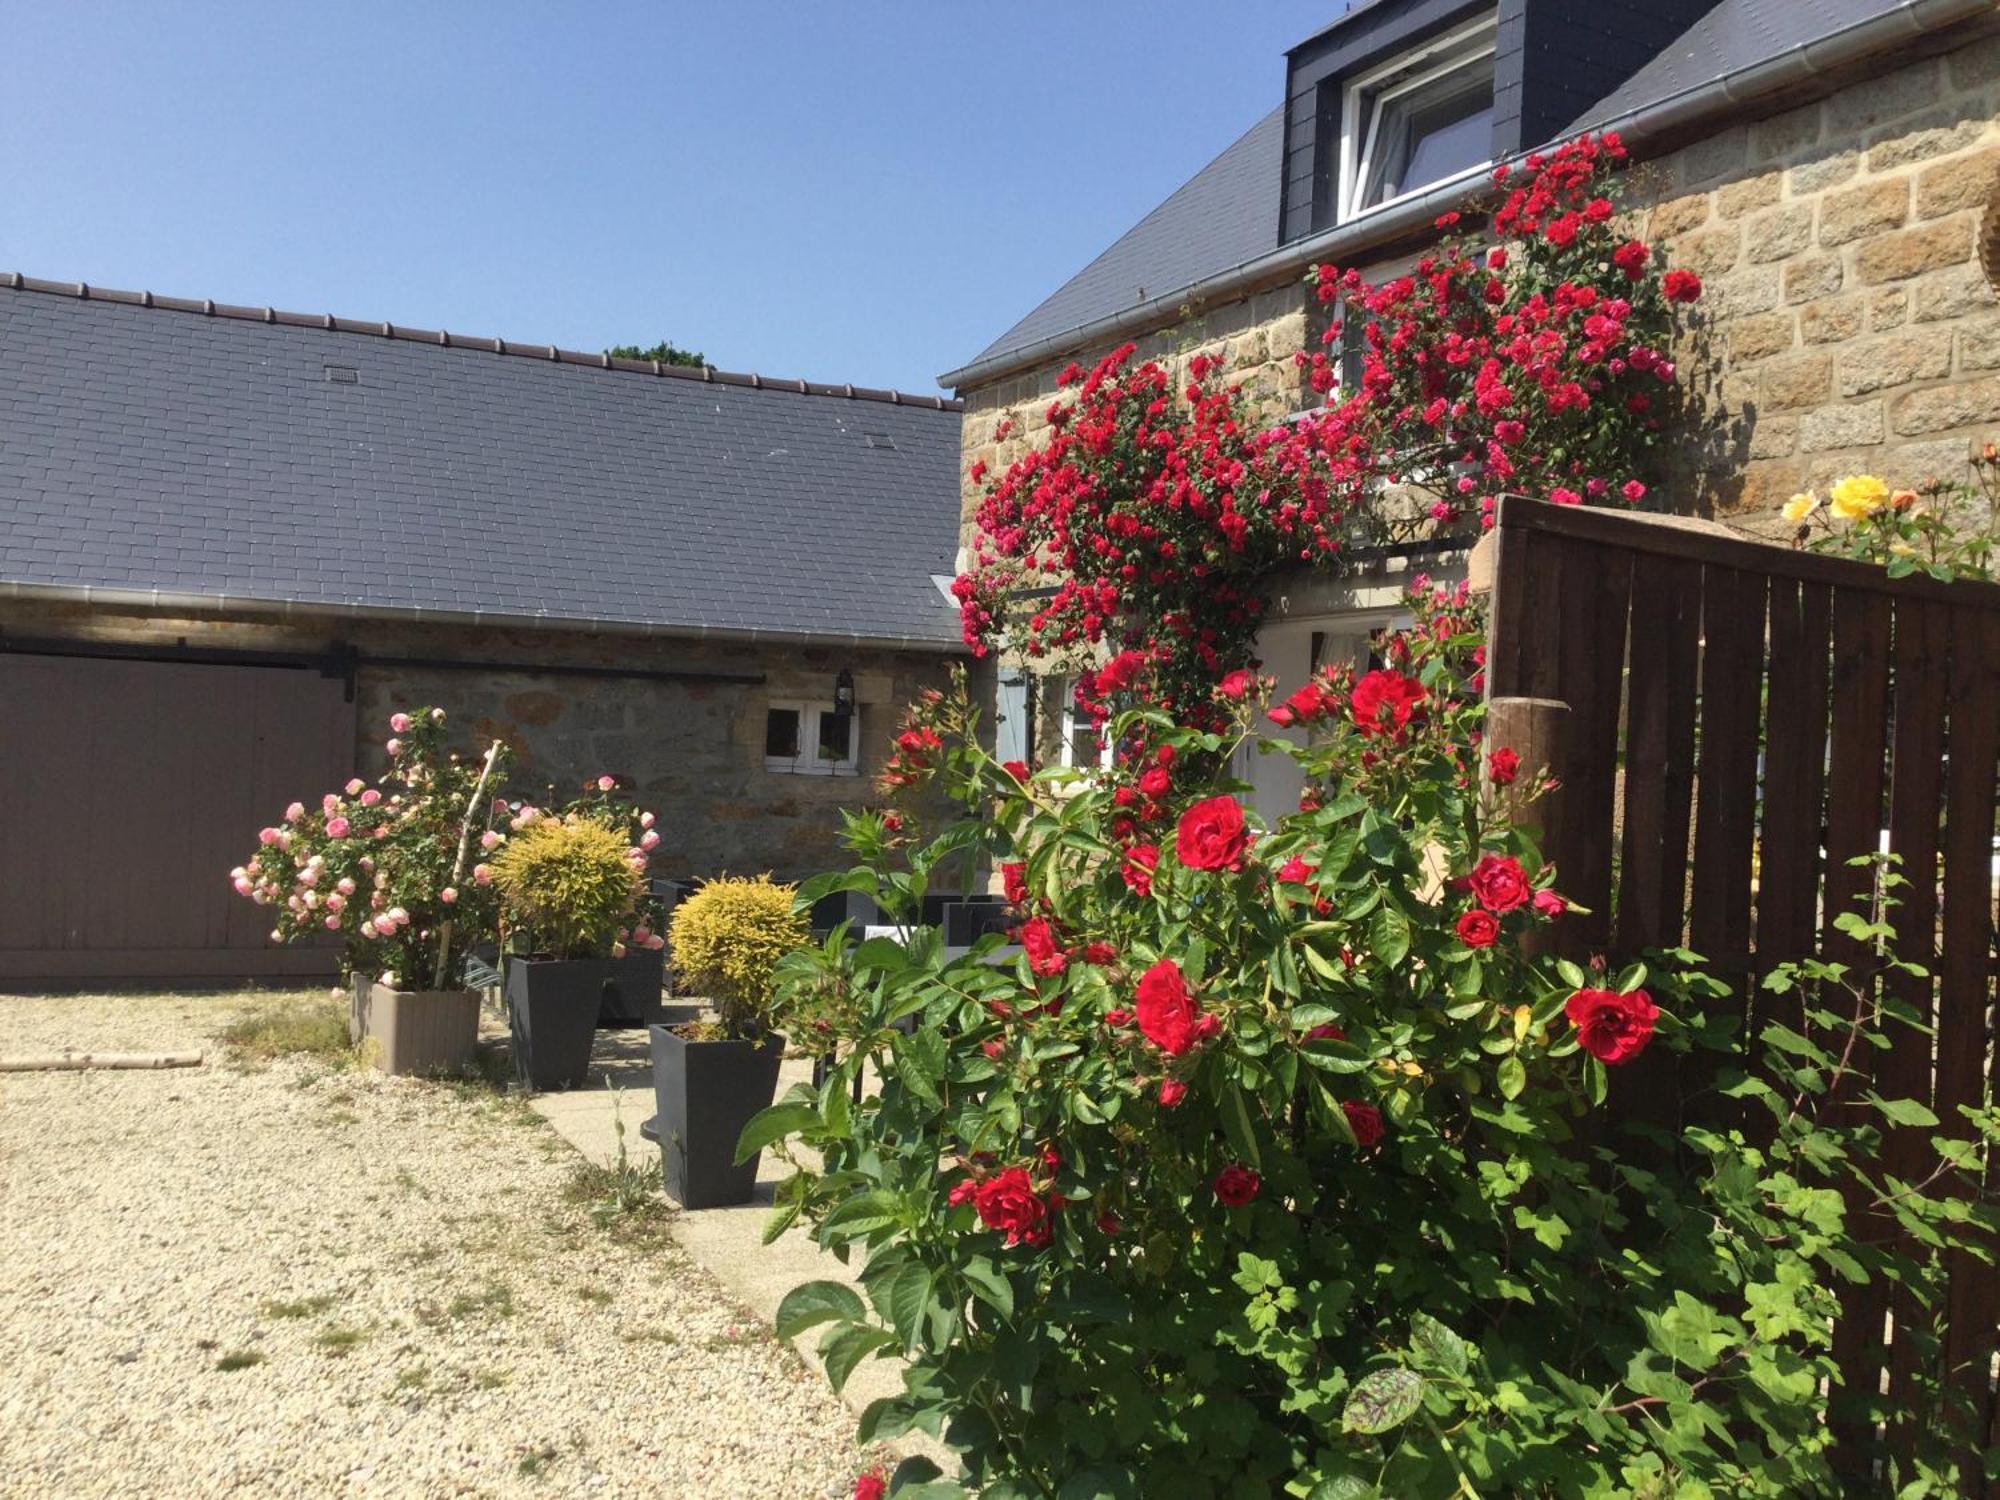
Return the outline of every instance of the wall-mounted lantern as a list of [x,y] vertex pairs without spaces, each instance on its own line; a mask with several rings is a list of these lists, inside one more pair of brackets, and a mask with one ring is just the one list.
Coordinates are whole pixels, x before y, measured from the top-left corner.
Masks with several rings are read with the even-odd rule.
[[833,697],[833,713],[836,717],[845,718],[853,714],[855,707],[855,692],[854,679],[851,670],[844,668],[837,675]]

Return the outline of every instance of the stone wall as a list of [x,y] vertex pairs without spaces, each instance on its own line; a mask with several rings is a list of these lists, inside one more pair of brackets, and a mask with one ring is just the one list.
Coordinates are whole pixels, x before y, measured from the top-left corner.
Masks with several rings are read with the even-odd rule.
[[1705,280],[1700,333],[1681,354],[1699,403],[1703,431],[1679,480],[1692,506],[1725,515],[1766,511],[1796,492],[1856,471],[1874,472],[1895,486],[1914,485],[1928,475],[1961,478],[1974,443],[2000,436],[2000,314],[1975,250],[1984,206],[2000,184],[2000,39],[1986,38],[1948,54],[1881,71],[1822,100],[1761,120],[1728,126],[1634,171],[1649,238]]
[[[662,841],[653,869],[661,878],[769,871],[797,879],[842,862],[835,844],[840,809],[869,802],[902,709],[924,686],[944,686],[952,657],[940,653],[775,645],[347,621],[170,618],[63,606],[0,605],[0,628],[9,634],[256,651],[321,652],[342,641],[363,654],[354,679],[359,765],[365,775],[381,769],[387,717],[397,710],[429,704],[445,707],[467,748],[501,737],[513,748],[517,789],[532,795],[552,784],[567,794],[586,777],[608,772],[633,779],[638,800],[658,811]],[[831,702],[836,674],[845,667],[853,673],[860,716],[859,776],[807,776],[765,769],[765,707],[773,701]],[[558,666],[762,677],[759,682],[585,676],[546,670]],[[505,663],[504,668],[370,664],[373,656]],[[293,794],[310,800],[325,788],[301,788]]]
[[[1230,373],[1262,411],[1273,421],[1316,401],[1294,359],[1308,348],[1311,299],[1301,279],[1195,313],[1168,328],[1136,339],[1140,358],[1157,358],[1178,371],[1197,353],[1226,356]],[[962,419],[962,538],[970,539],[970,520],[981,489],[963,476],[979,460],[996,474],[1047,439],[1046,411],[1057,392],[1056,378],[1073,357],[1065,357],[962,393],[966,405]],[[1115,341],[1073,356],[1085,369],[1118,345]],[[1012,434],[1003,440],[996,433],[1011,418]]]

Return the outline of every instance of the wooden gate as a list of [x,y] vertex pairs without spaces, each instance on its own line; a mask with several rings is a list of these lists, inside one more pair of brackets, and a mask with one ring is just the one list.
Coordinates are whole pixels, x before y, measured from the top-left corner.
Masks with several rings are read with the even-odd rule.
[[[1996,1073],[1993,1024],[1996,760],[2000,755],[2000,586],[1890,578],[1874,565],[1792,551],[1663,521],[1510,498],[1499,509],[1488,694],[1567,703],[1560,791],[1549,810],[1545,853],[1557,863],[1559,888],[1590,912],[1558,925],[1570,956],[1684,944],[1745,980],[1813,951],[1844,960],[1861,956],[1832,922],[1868,892],[1871,873],[1847,861],[1888,848],[1908,882],[1895,916],[1901,954],[1930,968],[1932,980],[1896,979],[1899,996],[1938,1030],[1935,1059],[1919,1045],[1892,1048],[1874,1082],[1885,1096],[1926,1100],[1950,1128],[1960,1103],[1980,1104]],[[2000,1318],[2000,1276],[1968,1263],[1952,1279],[1948,1351],[2000,1438],[1987,1370]],[[1851,1389],[1876,1389],[1887,1366],[1890,1402],[1907,1374],[1884,1341],[1886,1294],[1872,1285],[1847,1296],[1835,1346]],[[1657,1068],[1621,1084],[1621,1102],[1633,1113],[1672,1125],[1694,1081]],[[1886,1169],[1913,1181],[1928,1132],[1904,1129],[1885,1141]],[[1746,983],[1750,1028],[1786,1017],[1787,1005]]]
[[275,947],[269,940],[270,915],[235,894],[227,873],[255,852],[257,829],[279,818],[288,801],[335,789],[353,773],[354,713],[340,682],[307,669],[0,654],[0,987],[324,976],[335,972],[332,950]]

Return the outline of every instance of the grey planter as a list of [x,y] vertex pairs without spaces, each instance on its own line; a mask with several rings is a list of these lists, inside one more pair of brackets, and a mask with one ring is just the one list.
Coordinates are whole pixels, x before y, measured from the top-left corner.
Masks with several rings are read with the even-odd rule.
[[475,990],[417,992],[394,990],[378,982],[369,985],[364,995],[356,988],[356,1014],[350,1017],[366,1062],[392,1075],[460,1071],[471,1062],[477,1049],[480,996]]
[[664,951],[629,952],[625,958],[605,961],[615,970],[603,986],[597,1022],[600,1026],[633,1027],[667,1023],[664,1005]]
[[604,993],[619,981],[620,960],[542,960],[512,957],[507,960],[505,990],[516,1071],[531,1089],[544,1092],[582,1087],[587,1081],[593,1043]]
[[664,1190],[688,1210],[748,1203],[754,1194],[759,1155],[739,1165],[734,1162],[737,1141],[748,1121],[774,1101],[785,1039],[773,1032],[760,1041],[690,1042],[663,1025],[650,1026],[657,1114],[651,1123],[661,1150]]

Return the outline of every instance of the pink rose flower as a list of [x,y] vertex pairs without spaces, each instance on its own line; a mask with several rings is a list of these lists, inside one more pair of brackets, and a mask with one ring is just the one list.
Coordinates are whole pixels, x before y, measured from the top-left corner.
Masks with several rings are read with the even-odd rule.
[[640,826],[644,829],[652,829],[656,821],[655,813],[648,811],[641,814],[639,820]]
[[356,889],[354,881],[350,878],[344,877],[337,882],[336,889],[344,896],[352,896]]
[[490,885],[491,877],[490,866],[482,863],[475,866],[472,872],[475,884],[482,886]]
[[601,775],[596,782],[600,791],[609,792],[615,789],[617,784],[615,778],[609,775]]
[[342,924],[342,919],[336,914],[330,914],[325,917],[323,925],[327,929],[333,931],[339,930]]
[[373,939],[377,934],[375,923],[371,920],[364,920],[359,930],[362,936]]
[[351,826],[349,820],[343,816],[335,816],[328,819],[326,827],[329,837],[337,839],[345,838],[350,831]]
[[492,830],[488,830],[481,835],[480,843],[483,850],[490,851],[498,846],[503,840],[504,835]]
[[293,801],[286,810],[285,817],[286,822],[295,822],[304,816],[305,810],[303,802]]
[[328,911],[338,913],[344,910],[346,903],[345,897],[337,893],[328,894],[325,898],[325,904]]
[[656,831],[648,830],[641,836],[640,847],[647,850],[655,848],[661,840]]
[[266,827],[260,830],[258,837],[260,844],[267,846],[275,845],[280,841],[281,835],[278,829],[271,827]]
[[363,806],[373,807],[381,801],[381,794],[378,789],[370,788],[360,794],[360,801]]
[[413,726],[413,722],[409,715],[405,713],[399,712],[392,715],[389,721],[389,725],[393,732],[399,735],[409,732]]
[[365,789],[365,782],[358,777],[350,780],[346,785],[345,791],[351,796],[358,795]]
[[447,887],[440,891],[440,900],[446,904],[454,904],[458,898],[458,894],[455,888]]
[[385,744],[385,750],[392,757],[398,756],[402,753],[403,747],[402,741],[397,738],[391,738]]

